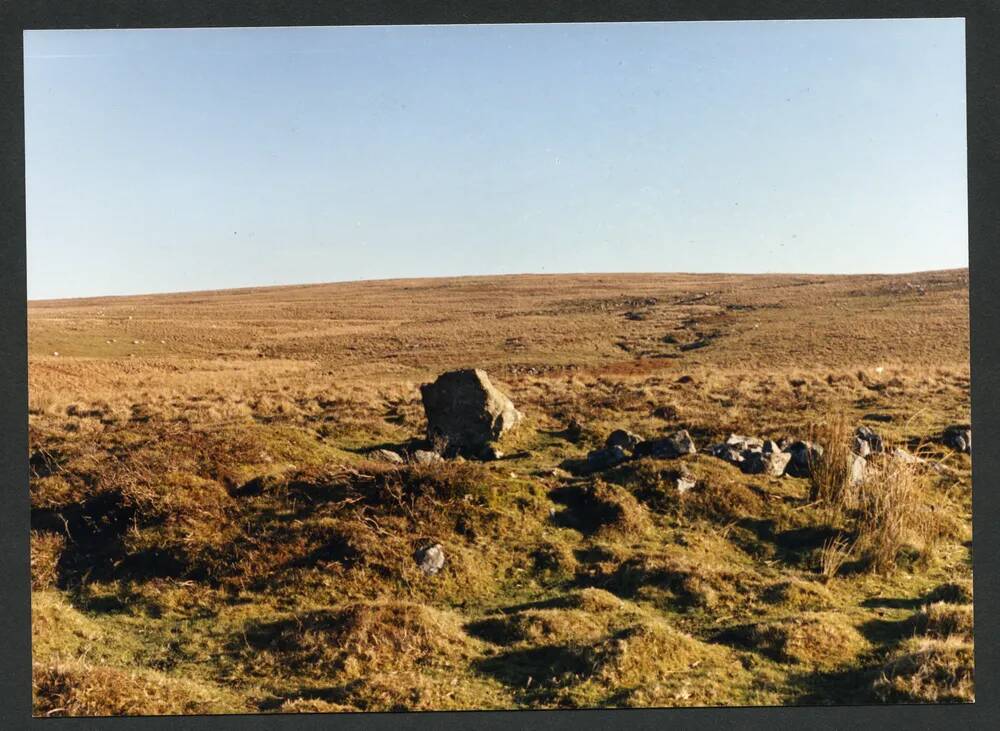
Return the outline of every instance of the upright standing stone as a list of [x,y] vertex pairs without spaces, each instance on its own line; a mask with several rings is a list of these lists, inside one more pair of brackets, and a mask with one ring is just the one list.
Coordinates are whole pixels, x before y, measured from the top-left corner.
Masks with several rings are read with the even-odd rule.
[[422,399],[427,419],[427,437],[432,441],[444,440],[446,452],[479,454],[493,441],[522,421],[524,417],[514,406],[510,399],[493,385],[484,371],[477,369],[465,369],[443,373],[432,384],[425,384],[420,387]]

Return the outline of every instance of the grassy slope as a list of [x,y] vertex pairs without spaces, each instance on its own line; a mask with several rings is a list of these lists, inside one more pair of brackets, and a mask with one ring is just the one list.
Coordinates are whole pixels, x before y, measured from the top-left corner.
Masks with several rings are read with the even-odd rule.
[[[675,275],[530,276],[382,282],[31,304],[29,308],[36,709],[39,713],[285,711],[847,702],[968,699],[972,689],[962,661],[970,640],[961,630],[937,639],[913,618],[938,586],[971,577],[970,462],[930,441],[947,424],[969,420],[967,272],[957,271],[886,277]],[[706,455],[685,458],[700,487],[679,499],[664,484],[677,463],[646,460],[590,477],[568,478],[552,469],[596,446],[616,426],[652,435],[687,427],[701,445],[732,432],[798,437],[839,411],[943,462],[955,473],[923,475],[921,499],[943,517],[939,542],[922,553],[919,539],[889,576],[847,569],[824,585],[817,569],[822,544],[845,525],[809,500],[806,480],[748,476]],[[503,446],[509,457],[496,463],[392,470],[364,459],[372,446],[409,447],[424,429],[417,385],[448,367],[484,366],[530,418]],[[449,561],[441,575],[427,578],[413,565],[412,551],[429,542],[442,543]],[[585,427],[575,443],[563,431],[571,418]]]

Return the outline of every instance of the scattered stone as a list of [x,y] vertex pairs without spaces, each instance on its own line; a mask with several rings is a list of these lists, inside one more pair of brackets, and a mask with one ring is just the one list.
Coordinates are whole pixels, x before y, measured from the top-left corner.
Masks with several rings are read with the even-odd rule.
[[865,479],[866,464],[867,464],[864,458],[858,455],[851,455],[850,460],[850,476],[849,480],[851,485],[858,485]]
[[744,458],[740,466],[743,472],[749,474],[765,474],[770,476],[779,477],[783,475],[792,457],[790,453],[778,451],[761,452],[748,450],[742,454]]
[[548,471],[548,475],[554,478],[561,479],[568,479],[572,478],[572,474],[569,472],[561,468],[554,468]]
[[971,453],[971,427],[968,425],[954,425],[949,427],[944,430],[942,441],[945,445],[957,451],[965,453]]
[[808,477],[811,472],[811,466],[824,452],[820,445],[814,445],[810,442],[800,440],[792,443],[784,450],[792,456],[786,468],[785,474],[795,477]]
[[884,446],[882,437],[869,427],[862,425],[855,430],[854,441],[854,452],[863,457],[873,453],[880,453],[884,451]]
[[763,449],[763,441],[757,438],[734,434],[730,434],[725,443],[730,446],[740,451],[751,449]]
[[444,461],[442,456],[436,452],[425,450],[415,450],[412,454],[412,461],[418,464],[428,464],[442,462]]
[[743,452],[737,448],[726,443],[721,443],[709,447],[708,452],[713,456],[735,465],[739,465],[744,459]]
[[369,453],[370,458],[381,461],[400,464],[404,462],[404,458],[396,452],[386,449],[376,449]]
[[773,440],[766,440],[762,446],[762,450],[765,454],[776,453],[783,451],[782,450],[778,443]]
[[688,384],[693,382],[693,377],[689,375],[681,375],[676,381],[676,383],[681,384]]
[[694,454],[697,450],[692,438],[686,430],[681,430],[667,437],[644,441],[635,446],[634,455],[638,457],[649,456],[662,459],[673,459],[686,454]]
[[435,575],[442,569],[445,562],[445,557],[443,549],[440,544],[435,544],[431,546],[417,550],[414,555],[414,559],[421,570],[428,575]]
[[611,448],[617,446],[628,452],[633,451],[638,444],[643,441],[642,437],[626,430],[622,429],[617,429],[608,436],[605,445],[606,448]]
[[613,446],[591,451],[587,456],[586,463],[586,467],[588,471],[597,471],[604,470],[622,463],[629,459],[628,454],[619,446]]
[[909,464],[919,464],[924,461],[919,457],[901,448],[895,448],[892,453],[892,456],[902,462]]
[[58,351],[56,351],[52,353],[53,356],[58,357],[60,355]]
[[465,369],[443,373],[432,384],[425,384],[420,387],[421,395],[428,423],[427,436],[431,441],[445,440],[447,450],[458,452],[467,451],[478,452],[522,421],[523,417],[507,396],[493,386],[485,372],[479,369]]
[[686,467],[682,467],[672,481],[674,488],[679,494],[683,494],[695,488],[697,483],[696,479],[690,474]]

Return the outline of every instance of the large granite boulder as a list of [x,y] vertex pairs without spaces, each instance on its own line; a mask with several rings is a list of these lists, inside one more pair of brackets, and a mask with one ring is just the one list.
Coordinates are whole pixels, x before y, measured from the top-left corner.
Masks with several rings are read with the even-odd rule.
[[433,383],[421,385],[420,389],[427,420],[427,436],[433,443],[443,442],[445,451],[449,453],[463,453],[478,455],[493,441],[522,421],[524,417],[514,406],[510,399],[493,385],[485,372],[479,369],[465,369],[443,373]]

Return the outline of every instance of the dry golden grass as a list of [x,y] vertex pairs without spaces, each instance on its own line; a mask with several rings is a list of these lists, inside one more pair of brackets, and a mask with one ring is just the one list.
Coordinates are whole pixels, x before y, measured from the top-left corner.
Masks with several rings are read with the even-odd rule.
[[[970,602],[971,461],[933,441],[944,425],[969,421],[968,272],[948,271],[898,276],[574,275],[414,280],[29,303],[29,423],[32,519],[33,642],[36,714],[312,712],[672,705],[819,703],[972,698],[971,644],[964,611],[932,602]],[[502,461],[396,466],[368,459],[374,448],[417,449],[426,427],[418,387],[445,369],[482,366],[528,418],[502,441]],[[652,437],[687,428],[700,448],[736,432],[777,439],[818,437],[834,445],[816,480],[751,475],[704,453],[673,460],[643,458],[591,476],[560,471],[599,446],[615,427]],[[847,491],[835,456],[861,422],[946,469],[873,462],[865,485]],[[437,542],[444,548],[446,564],[435,577],[420,572],[413,552]],[[900,645],[867,629],[887,620],[927,633]],[[697,486],[682,494],[673,486],[683,464]],[[931,603],[915,619],[907,602]]]

